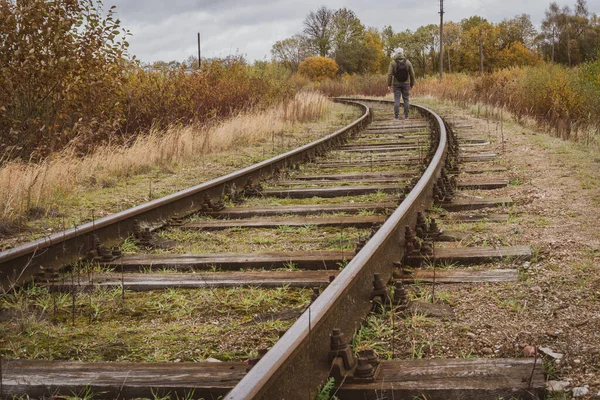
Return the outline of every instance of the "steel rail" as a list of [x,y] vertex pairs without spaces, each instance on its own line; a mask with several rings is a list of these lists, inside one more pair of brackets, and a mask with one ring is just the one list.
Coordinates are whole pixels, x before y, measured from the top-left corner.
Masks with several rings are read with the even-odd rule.
[[359,107],[363,112],[359,118],[345,127],[318,140],[245,168],[201,184],[82,225],[0,252],[0,292],[29,279],[41,271],[50,270],[74,262],[85,254],[93,245],[93,235],[97,235],[105,245],[116,244],[133,232],[134,221],[150,224],[156,224],[178,215],[183,215],[199,210],[206,196],[216,199],[222,198],[226,185],[235,185],[243,188],[249,178],[257,181],[272,174],[278,170],[311,159],[332,147],[345,142],[350,135],[358,131],[372,119],[370,108],[358,100],[344,100],[337,100]]
[[384,224],[336,278],[307,309],[292,326],[234,388],[225,398],[229,400],[256,399],[285,399],[314,398],[318,385],[324,382],[329,374],[328,354],[330,347],[330,333],[335,328],[340,329],[347,337],[351,337],[371,308],[369,297],[372,290],[373,273],[379,273],[386,282],[391,276],[393,262],[401,259],[404,246],[404,230],[406,226],[414,226],[417,212],[428,207],[432,200],[433,185],[440,176],[448,151],[446,129],[441,118],[427,108],[411,105],[429,118],[431,127],[439,134],[439,144],[429,165],[413,189]]

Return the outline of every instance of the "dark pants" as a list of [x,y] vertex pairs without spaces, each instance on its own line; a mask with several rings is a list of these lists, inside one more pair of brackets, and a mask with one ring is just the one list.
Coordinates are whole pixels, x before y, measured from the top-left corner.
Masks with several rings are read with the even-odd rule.
[[408,118],[409,110],[409,95],[410,85],[408,84],[396,85],[393,86],[394,100],[394,113],[396,118],[398,118],[399,114],[400,98],[402,97],[404,105],[404,116]]

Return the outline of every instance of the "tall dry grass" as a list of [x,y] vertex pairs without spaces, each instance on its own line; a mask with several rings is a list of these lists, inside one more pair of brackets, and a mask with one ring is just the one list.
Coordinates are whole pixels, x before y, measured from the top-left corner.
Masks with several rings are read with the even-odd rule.
[[353,95],[373,97],[374,96],[385,96],[387,92],[387,77],[384,75],[361,75],[357,74],[351,75],[347,74],[331,79],[325,79],[318,81],[312,81],[298,74],[293,77],[292,82],[296,88],[307,88],[311,90],[315,90],[329,97],[348,96],[353,96]]
[[147,135],[141,135],[129,146],[102,146],[88,156],[79,157],[70,149],[55,154],[50,158],[38,163],[10,162],[0,167],[0,217],[9,218],[26,213],[33,208],[49,209],[75,192],[78,187],[142,173],[154,167],[170,167],[197,160],[199,156],[237,148],[271,138],[274,132],[279,132],[293,128],[294,124],[316,120],[322,117],[330,110],[331,104],[324,96],[315,92],[298,92],[295,97],[267,110],[241,113],[225,121],[202,125],[173,126],[165,130],[153,130]]

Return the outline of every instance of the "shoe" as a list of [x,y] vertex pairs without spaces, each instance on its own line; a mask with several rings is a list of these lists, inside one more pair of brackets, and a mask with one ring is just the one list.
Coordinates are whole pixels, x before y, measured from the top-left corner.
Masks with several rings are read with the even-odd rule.
[[399,120],[399,117],[394,117],[394,120]]
[[404,119],[407,120],[408,118],[408,116],[404,116]]

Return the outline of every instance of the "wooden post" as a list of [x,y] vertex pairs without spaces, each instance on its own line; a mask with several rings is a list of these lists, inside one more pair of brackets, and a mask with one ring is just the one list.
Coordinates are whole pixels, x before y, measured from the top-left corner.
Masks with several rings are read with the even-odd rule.
[[198,70],[202,69],[201,68],[201,39],[199,31],[197,34],[197,39],[198,45],[197,43],[198,49]]

